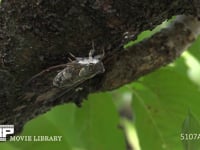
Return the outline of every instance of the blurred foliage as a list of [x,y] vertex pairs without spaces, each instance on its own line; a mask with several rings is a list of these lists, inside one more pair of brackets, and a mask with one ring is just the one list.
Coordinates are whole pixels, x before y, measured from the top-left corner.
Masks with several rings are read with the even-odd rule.
[[[72,104],[68,104],[56,107],[47,113],[36,118],[27,123],[21,135],[54,135],[63,136],[62,142],[6,142],[0,144],[0,149],[9,150],[38,150],[47,149],[52,150],[57,149],[64,150],[125,150],[127,142],[125,139],[130,143],[135,146],[135,150],[190,150],[198,150],[200,142],[196,141],[181,140],[181,133],[196,133],[200,134],[199,116],[200,116],[200,57],[200,37],[196,42],[178,59],[173,63],[154,72],[146,76],[141,78],[135,82],[118,89],[112,92],[93,94],[89,96],[88,100],[84,102],[82,107],[78,108]],[[129,104],[132,109],[133,120],[125,120],[121,118],[118,112],[124,103]],[[138,41],[134,41],[132,44],[149,36],[156,32],[162,27],[167,26],[165,23],[152,32],[146,31],[139,36]],[[124,129],[120,128],[120,125],[123,125]]]
[[41,150],[46,149],[53,150],[57,149],[62,150],[62,149],[69,150],[89,150],[124,149],[125,145],[122,131],[118,129],[117,125],[119,122],[119,117],[111,100],[112,99],[111,94],[105,93],[103,94],[94,94],[89,97],[89,101],[85,101],[84,105],[80,108],[78,108],[72,104],[68,104],[60,106],[55,108],[51,111],[31,121],[26,125],[24,130],[21,135],[25,136],[25,135],[29,136],[40,135],[58,135],[63,137],[61,142],[7,142],[5,146],[10,145],[17,148],[21,150]]
[[200,133],[200,124],[198,120],[194,114],[189,111],[188,115],[185,120],[183,124],[182,131],[181,139],[183,142],[185,150],[200,150],[200,144],[199,139],[200,141],[200,135],[199,135],[195,133]]
[[148,150],[150,146],[153,149],[166,149],[177,150],[182,149],[182,144],[180,140],[181,128],[182,123],[190,108],[196,115],[200,116],[200,112],[199,107],[200,103],[199,98],[200,92],[198,87],[182,74],[176,71],[175,68],[166,67],[155,72],[142,79],[137,83],[132,86],[133,94],[134,94],[133,101],[133,109],[136,116],[135,121],[139,137],[143,150]]

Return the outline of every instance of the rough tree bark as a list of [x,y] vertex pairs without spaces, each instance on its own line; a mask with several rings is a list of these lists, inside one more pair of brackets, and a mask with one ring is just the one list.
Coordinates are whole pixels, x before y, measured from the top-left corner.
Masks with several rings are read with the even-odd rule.
[[[124,50],[123,45],[128,41],[136,39],[137,35],[141,32],[148,29],[152,29],[159,24],[175,15],[183,14],[198,17],[200,9],[200,4],[199,0],[177,0],[171,1],[156,0],[152,1],[144,0],[140,1],[134,0],[66,0],[28,0],[20,0],[16,1],[12,0],[2,0],[0,7],[0,106],[0,124],[14,124],[16,133],[20,132],[27,121],[59,104],[69,102],[73,102],[80,106],[82,100],[90,93],[115,89],[140,77],[172,61],[181,54],[184,48],[194,41],[197,35],[194,34],[198,28],[192,31],[187,28],[188,24],[183,24],[176,22],[173,27],[162,31],[151,38],[128,48]],[[96,54],[100,54],[104,49],[105,55],[103,61],[105,68],[105,72],[94,77],[69,90],[56,88],[52,86],[52,80],[61,68],[48,70],[35,78],[31,78],[45,69],[56,65],[68,63],[69,52],[76,56],[83,57],[87,56],[90,49],[92,48],[91,44],[92,40],[95,44]],[[193,22],[195,26],[200,25],[196,18],[189,17],[182,17],[179,21]],[[175,28],[180,30],[173,30]]]

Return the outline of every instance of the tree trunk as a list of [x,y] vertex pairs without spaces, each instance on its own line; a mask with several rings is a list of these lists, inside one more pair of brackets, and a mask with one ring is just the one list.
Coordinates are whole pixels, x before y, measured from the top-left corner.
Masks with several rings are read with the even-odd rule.
[[[156,0],[152,1],[144,0],[140,1],[136,0],[67,0],[45,0],[20,0],[16,1],[12,0],[2,0],[0,7],[0,106],[1,111],[0,118],[0,124],[14,124],[16,133],[20,132],[27,121],[59,104],[69,102],[73,102],[80,106],[82,100],[90,93],[115,89],[140,77],[172,61],[181,54],[182,50],[196,39],[195,31],[199,28],[195,28],[193,32],[188,28],[188,24],[183,25],[177,22],[171,27],[140,43],[125,49],[123,47],[128,41],[136,39],[138,34],[144,30],[151,29],[173,16],[182,14],[195,16],[197,18],[200,10],[200,4],[199,0],[179,0],[171,1]],[[56,74],[66,65],[59,65],[68,63],[69,54],[71,53],[77,57],[88,57],[89,52],[94,42],[95,55],[105,53],[104,57],[102,61],[105,68],[105,72],[100,74],[67,88],[57,88],[52,85],[52,81]],[[178,22],[189,21],[199,25],[197,19],[189,17],[184,18],[179,18]],[[176,43],[180,47],[175,47]],[[59,67],[51,67],[57,65]]]

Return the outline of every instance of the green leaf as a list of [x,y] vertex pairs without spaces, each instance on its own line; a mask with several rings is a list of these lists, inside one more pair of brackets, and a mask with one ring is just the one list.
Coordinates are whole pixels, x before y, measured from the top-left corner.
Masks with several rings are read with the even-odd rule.
[[21,150],[17,148],[12,146],[12,145],[7,142],[6,143],[4,142],[0,142],[0,149],[3,150]]
[[193,113],[189,112],[189,113],[185,120],[183,124],[181,136],[182,139],[181,139],[184,145],[185,150],[200,150],[200,141],[199,143],[200,137],[200,125],[199,120],[195,117]]
[[77,110],[76,112],[75,119],[75,128],[76,128],[79,135],[80,141],[83,143],[80,143],[85,150],[110,150],[114,149],[117,150],[121,150],[125,148],[125,145],[123,133],[118,127],[119,123],[119,119],[118,114],[114,105],[112,101],[112,98],[110,94],[106,93],[102,94],[94,94],[90,96],[88,101],[84,103],[83,107],[82,108]]
[[200,35],[194,43],[193,43],[189,49],[189,51],[194,57],[198,59],[199,63],[200,61]]
[[16,147],[20,149],[24,149],[35,150],[35,149],[39,150],[48,149],[50,150],[61,149],[64,147],[67,149],[72,149],[72,148],[68,140],[69,137],[68,136],[66,133],[65,128],[61,128],[62,125],[60,124],[65,123],[64,119],[63,122],[53,122],[47,118],[52,115],[53,115],[54,111],[58,111],[58,107],[52,111],[44,115],[40,116],[33,120],[27,123],[25,127],[23,132],[18,136],[31,136],[33,140],[33,136],[62,136],[62,141],[60,142],[41,141],[39,142],[34,141],[28,142],[24,141],[16,142],[8,142],[11,144]]
[[[46,149],[53,150],[57,149],[76,150],[108,150],[112,149],[121,150],[125,148],[125,144],[123,132],[118,128],[119,123],[119,119],[118,114],[114,105],[110,94],[107,93],[103,94],[94,94],[90,96],[88,100],[84,102],[83,107],[79,108],[72,104],[68,104],[56,107],[51,111],[27,123],[22,134],[19,136],[36,136],[41,135],[48,136],[56,136],[54,135],[62,136],[62,142],[23,142],[7,142],[6,144],[9,146],[14,147],[13,150],[20,150],[24,149],[35,150],[35,149],[40,150]],[[4,149],[1,147],[4,146],[0,144],[0,149]]]
[[187,113],[189,108],[196,114],[200,117],[200,108],[199,110],[200,103],[199,99],[200,93],[197,86],[189,80],[186,74],[180,74],[181,70],[176,71],[176,67],[174,68],[170,67],[166,67],[155,72],[139,80],[139,82],[133,84],[133,92],[134,96],[133,101],[133,108],[135,115],[135,121],[142,149],[143,150],[156,149],[163,150],[161,149],[170,150],[182,150],[182,144],[180,139],[181,127],[183,121]]

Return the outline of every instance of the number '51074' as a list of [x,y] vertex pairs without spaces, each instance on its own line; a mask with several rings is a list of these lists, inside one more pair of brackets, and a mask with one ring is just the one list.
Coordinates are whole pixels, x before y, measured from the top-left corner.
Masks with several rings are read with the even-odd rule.
[[196,133],[181,133],[180,136],[181,140],[200,140],[200,134]]

